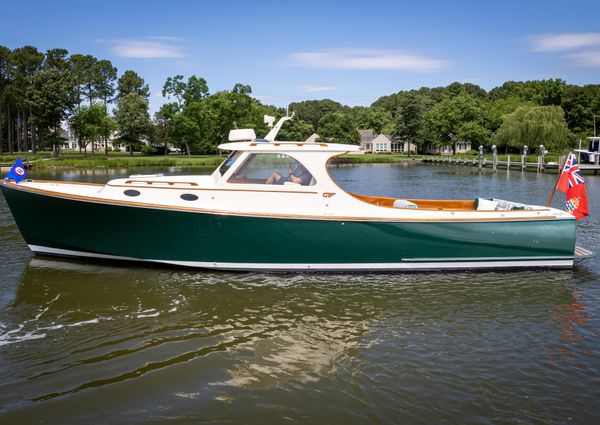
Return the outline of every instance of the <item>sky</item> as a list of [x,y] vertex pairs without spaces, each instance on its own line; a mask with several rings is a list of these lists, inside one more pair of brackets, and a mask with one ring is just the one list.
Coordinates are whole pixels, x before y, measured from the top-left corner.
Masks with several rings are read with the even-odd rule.
[[129,68],[138,72],[151,87],[150,109],[155,112],[165,101],[160,92],[167,77],[180,74],[187,78],[191,75],[206,78],[211,92],[232,88],[237,83],[250,84],[254,96],[265,104],[284,106],[296,101],[328,98],[350,106],[367,106],[382,96],[406,90],[447,85],[455,81],[475,83],[488,90],[510,80],[519,81],[553,78],[561,78],[572,84],[600,83],[600,1],[529,1],[525,0],[433,1],[423,0],[401,1],[234,1],[225,0],[197,1],[162,0],[40,1],[21,0],[3,5],[0,44],[12,49],[30,44],[43,51],[53,48],[65,48],[71,53],[91,54],[100,59],[109,59],[121,74]]

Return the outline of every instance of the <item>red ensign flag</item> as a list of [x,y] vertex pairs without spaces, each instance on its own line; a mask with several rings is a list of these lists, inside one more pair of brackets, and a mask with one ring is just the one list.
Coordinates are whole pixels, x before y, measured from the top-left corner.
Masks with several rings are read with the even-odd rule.
[[565,193],[566,193],[566,210],[575,216],[577,220],[581,219],[589,214],[585,183],[574,154],[570,152],[557,184],[557,189]]

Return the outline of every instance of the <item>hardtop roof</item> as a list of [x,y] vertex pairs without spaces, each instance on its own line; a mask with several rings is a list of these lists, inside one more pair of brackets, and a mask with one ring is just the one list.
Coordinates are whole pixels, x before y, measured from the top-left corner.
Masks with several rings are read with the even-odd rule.
[[345,144],[341,144],[323,143],[287,141],[263,142],[253,141],[251,142],[239,142],[225,143],[218,146],[218,149],[232,151],[247,151],[270,152],[283,152],[287,151],[300,152],[356,152],[360,151],[359,145]]

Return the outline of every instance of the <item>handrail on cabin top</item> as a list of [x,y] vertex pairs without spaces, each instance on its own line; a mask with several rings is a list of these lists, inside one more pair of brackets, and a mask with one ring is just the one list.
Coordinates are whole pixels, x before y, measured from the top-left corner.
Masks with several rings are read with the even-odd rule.
[[126,184],[139,183],[145,183],[149,185],[156,184],[167,184],[172,186],[173,185],[183,185],[198,186],[198,184],[194,182],[190,182],[164,181],[141,180],[128,180],[124,183]]

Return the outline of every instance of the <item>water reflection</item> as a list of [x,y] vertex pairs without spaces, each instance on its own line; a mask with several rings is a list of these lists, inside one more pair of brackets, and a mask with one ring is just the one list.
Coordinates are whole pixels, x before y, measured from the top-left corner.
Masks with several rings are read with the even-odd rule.
[[[352,368],[353,361],[378,345],[388,346],[393,339],[406,349],[414,344],[424,344],[415,351],[425,354],[432,334],[446,339],[456,326],[463,327],[462,337],[475,342],[488,337],[474,324],[490,322],[499,341],[513,340],[504,323],[547,320],[550,311],[561,338],[572,337],[578,326],[585,325],[575,293],[566,285],[572,277],[572,272],[527,272],[519,275],[498,273],[456,273],[441,277],[437,274],[393,275],[370,274],[356,275],[315,274],[201,273],[163,268],[144,268],[33,258],[24,272],[8,320],[4,324],[0,344],[20,344],[20,356],[6,356],[4,367],[20,377],[19,390],[31,400],[44,400],[127,381],[138,381],[147,373],[182,368],[199,359],[209,362],[212,354],[221,352],[228,360],[217,377],[206,384],[211,386],[262,389],[311,383],[338,374],[340,368]],[[43,352],[26,349],[40,339],[45,339]],[[14,385],[4,384],[2,394],[9,395]]]

